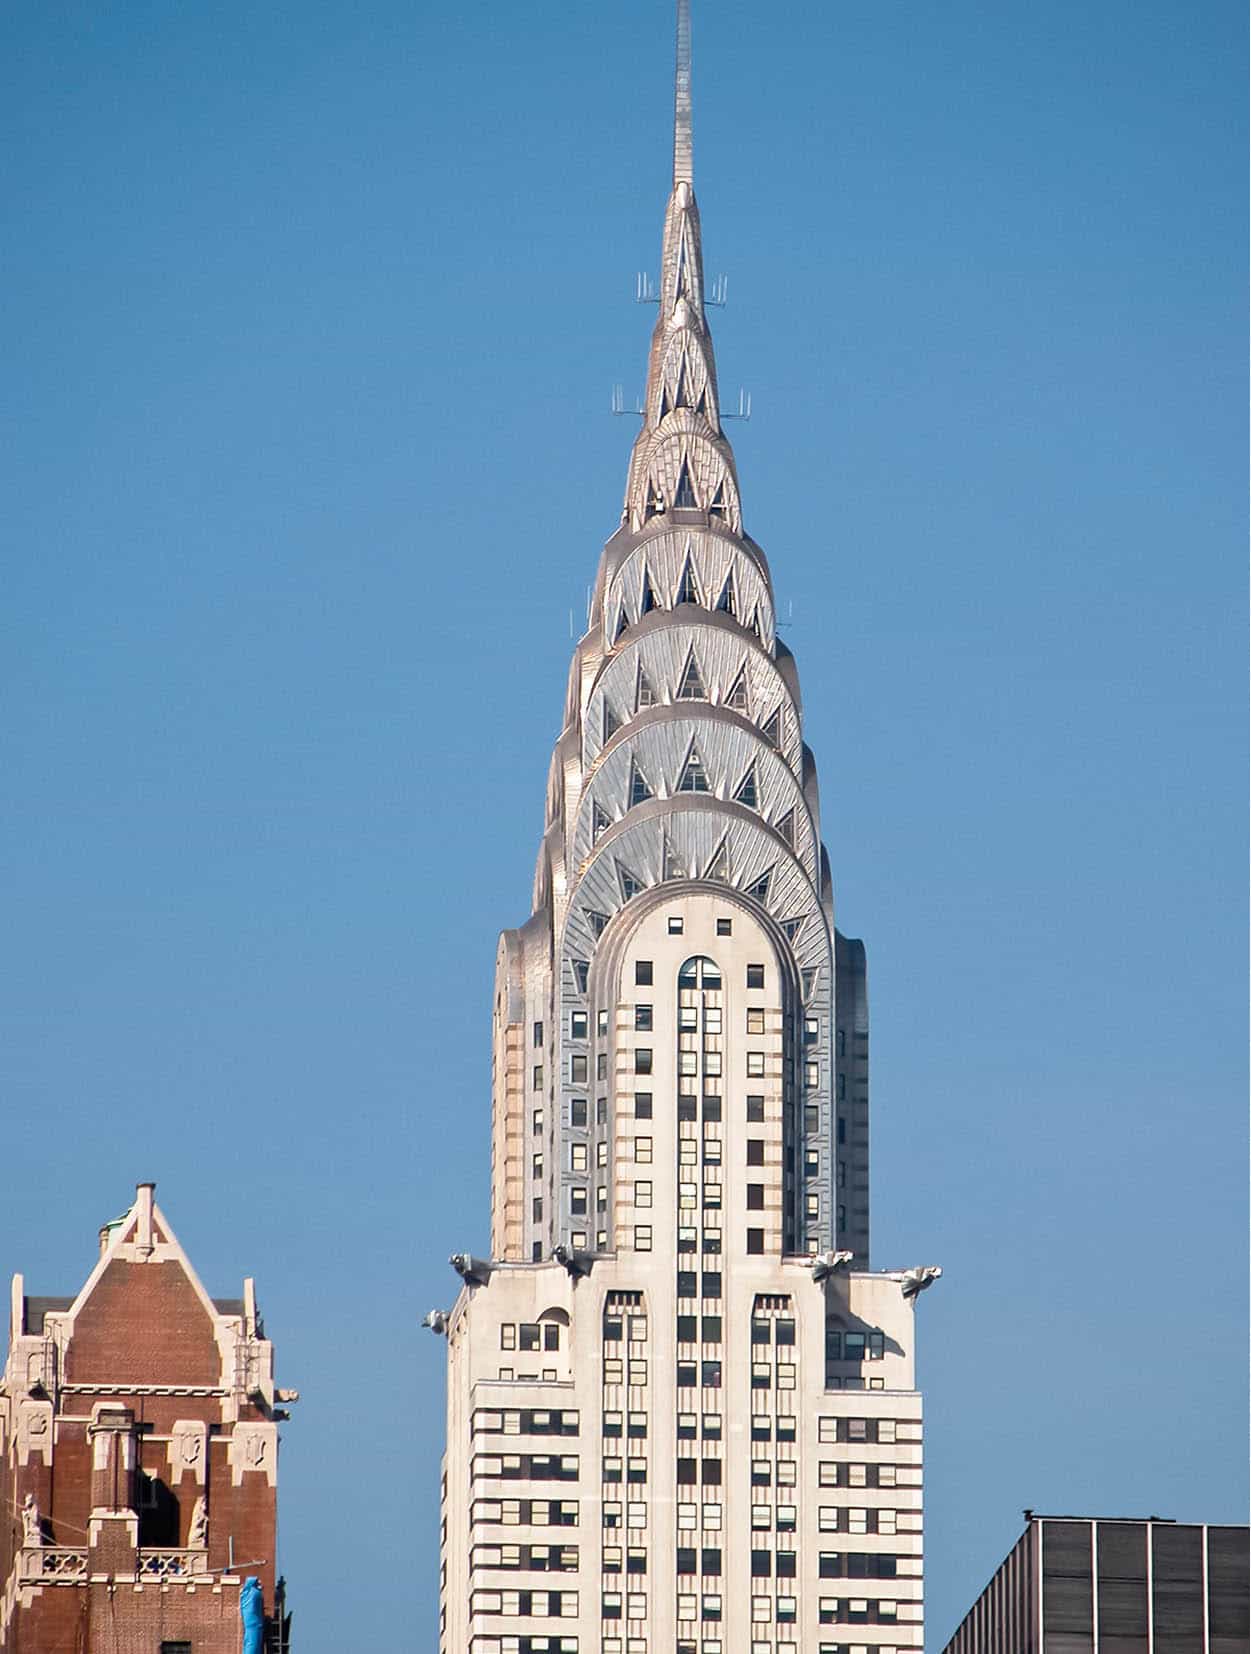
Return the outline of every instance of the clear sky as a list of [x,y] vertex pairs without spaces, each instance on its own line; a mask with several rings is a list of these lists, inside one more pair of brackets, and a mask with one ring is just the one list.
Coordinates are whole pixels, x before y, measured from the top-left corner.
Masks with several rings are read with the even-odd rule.
[[[148,1177],[214,1293],[255,1273],[284,1382],[304,1391],[284,1443],[281,1546],[302,1654],[433,1646],[443,1348],[417,1321],[455,1296],[448,1252],[488,1246],[489,1007],[496,931],[524,920],[575,617],[619,511],[631,428],[608,414],[611,385],[640,388],[652,312],[631,303],[635,271],[656,268],[669,158],[671,1],[215,0],[14,0],[0,26],[3,498],[0,1264],[39,1291],[74,1290],[91,1266],[96,1231]],[[946,1268],[918,1309],[927,1396],[930,1649],[937,1650],[1019,1533],[1021,1508],[1244,1520],[1244,9],[1228,0],[695,1],[696,173],[710,274],[727,273],[731,306],[713,314],[723,388],[752,390],[753,420],[734,429],[748,528],[769,553],[818,763],[840,928],[867,941],[872,1002],[873,1262]]]

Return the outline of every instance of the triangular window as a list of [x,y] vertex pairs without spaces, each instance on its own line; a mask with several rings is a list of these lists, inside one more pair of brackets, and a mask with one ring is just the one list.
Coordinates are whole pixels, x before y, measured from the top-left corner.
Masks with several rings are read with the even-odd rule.
[[656,704],[656,697],[649,679],[640,664],[637,678],[636,699],[636,711],[640,711]]
[[675,605],[686,604],[698,604],[702,601],[694,576],[691,559],[689,553],[684,564],[675,599]]
[[788,940],[793,942],[806,922],[805,916],[782,921],[782,928]]
[[763,643],[763,638],[760,621],[759,608],[753,611],[750,623],[751,630],[758,640]]
[[683,878],[685,874],[684,869],[670,842],[666,836],[663,846],[663,868],[662,877],[666,880]]
[[794,831],[794,811],[790,810],[776,822],[776,830],[793,849],[795,840]]
[[692,744],[678,783],[677,791],[691,793],[707,793],[709,790],[708,777],[702,760]]
[[688,405],[688,397],[686,363],[684,355],[680,365],[675,401],[675,407],[684,407]]
[[606,697],[602,704],[602,743],[607,743],[615,732],[621,725]]
[[660,420],[664,418],[670,410],[671,406],[667,388],[663,388],[662,393],[659,414]]
[[706,879],[730,882],[730,859],[727,839],[723,838],[713,855],[703,875]]
[[643,889],[640,881],[626,868],[618,861],[617,871],[624,901],[629,901]]
[[597,841],[599,836],[612,825],[611,819],[597,801],[593,804],[592,815],[592,832],[593,842]]
[[758,809],[758,792],[755,765],[748,767],[733,796],[734,800],[752,809]]
[[716,604],[716,610],[733,616],[737,614],[736,598],[732,573],[727,577]]
[[732,709],[747,712],[749,708],[746,675],[745,667],[739,674],[732,687],[727,698],[726,704]]
[[639,613],[642,617],[653,610],[656,606],[655,598],[648,570],[644,565]]
[[779,747],[781,740],[781,710],[780,705],[762,725],[761,732],[765,740],[775,747]]
[[628,627],[629,621],[624,605],[619,612],[617,623],[614,631],[613,638],[614,643],[619,639]]
[[815,968],[801,970],[802,995],[805,1001],[811,1000],[815,990],[818,973]]
[[663,498],[657,485],[652,481],[648,490],[644,514],[645,519],[664,513],[665,508]]
[[677,699],[698,700],[708,699],[693,648],[688,657],[677,692]]
[[630,806],[637,805],[654,797],[653,791],[636,762],[632,761],[630,775],[629,802]]
[[674,505],[676,509],[696,509],[698,504],[691,480],[688,463],[684,459],[680,473],[674,499]]
[[588,911],[587,920],[593,934],[597,939],[601,936],[609,921],[608,915],[595,911]]
[[708,508],[709,515],[723,517],[727,514],[724,483],[718,485]]
[[748,889],[748,894],[763,904],[768,902],[773,869],[771,867],[766,873],[755,881]]
[[707,414],[707,400],[706,387],[701,389],[696,406],[696,411],[705,415]]
[[589,970],[589,961],[573,959],[571,965],[575,983],[579,992],[585,994],[587,989]]

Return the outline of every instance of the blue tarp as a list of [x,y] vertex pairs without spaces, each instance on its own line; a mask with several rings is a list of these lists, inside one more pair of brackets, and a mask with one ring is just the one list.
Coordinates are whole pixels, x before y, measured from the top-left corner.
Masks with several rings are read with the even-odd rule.
[[243,1628],[243,1654],[262,1654],[262,1644],[264,1629],[264,1609],[261,1583],[257,1577],[250,1576],[245,1580],[240,1597],[240,1611]]

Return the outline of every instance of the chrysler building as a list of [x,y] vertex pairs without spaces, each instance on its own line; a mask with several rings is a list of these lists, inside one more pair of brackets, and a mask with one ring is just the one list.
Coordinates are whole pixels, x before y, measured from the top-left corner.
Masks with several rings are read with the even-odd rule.
[[448,1340],[447,1442],[442,1485],[441,1654],[861,1654],[922,1648],[922,1409],[914,1378],[915,1301],[939,1270],[870,1271],[867,999],[864,946],[837,931],[814,759],[804,742],[797,663],[777,636],[772,578],[764,552],[745,532],[736,461],[725,432],[705,299],[693,166],[689,0],[679,0],[672,179],[641,428],[630,456],[621,523],[602,551],[585,634],[575,647],[549,780],[530,920],[500,937],[494,994],[491,1256],[454,1255],[460,1296],[426,1323]]

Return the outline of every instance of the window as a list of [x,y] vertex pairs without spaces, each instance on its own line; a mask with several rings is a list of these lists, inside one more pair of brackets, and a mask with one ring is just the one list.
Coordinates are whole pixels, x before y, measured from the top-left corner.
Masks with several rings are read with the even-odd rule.
[[635,1117],[649,1119],[653,1118],[653,1094],[649,1092],[635,1092]]
[[533,1023],[532,1036],[532,1043],[535,1048],[541,1048],[543,1044],[544,1028],[542,1021],[537,1021]]
[[704,1271],[702,1278],[702,1297],[707,1298],[719,1299],[722,1295],[722,1273],[718,1271]]
[[683,933],[683,920],[681,916],[676,916],[670,915],[667,922],[668,934],[673,935],[679,935]]
[[603,1052],[597,1054],[596,1063],[596,1075],[597,1079],[603,1079],[607,1078],[607,1054]]
[[587,1123],[587,1101],[583,1098],[573,1098],[570,1103],[570,1124],[574,1127],[585,1127]]
[[678,1270],[676,1278],[677,1284],[676,1289],[678,1298],[693,1299],[697,1294],[697,1276],[694,1270]]
[[649,1136],[639,1136],[634,1139],[634,1159],[637,1164],[651,1164],[653,1156],[653,1139]]
[[572,1084],[585,1084],[588,1078],[588,1060],[586,1054],[573,1054],[570,1059],[570,1078]]
[[716,1343],[722,1340],[722,1317],[718,1315],[703,1315],[702,1320],[701,1335],[703,1343]]
[[722,1380],[722,1365],[720,1361],[712,1360],[701,1362],[701,1382],[704,1387],[720,1387]]
[[751,1553],[751,1573],[754,1578],[771,1577],[772,1571],[772,1553],[767,1550],[757,1550],[753,1549]]
[[764,1186],[760,1184],[747,1184],[747,1192],[746,1205],[748,1210],[764,1210]]
[[588,1167],[588,1146],[584,1143],[571,1143],[570,1148],[570,1170],[575,1171],[586,1171]]
[[635,1243],[635,1250],[641,1252],[650,1252],[652,1248],[652,1225],[636,1225],[634,1233]]
[[635,983],[639,986],[650,986],[653,982],[653,962],[649,960],[638,960],[635,964]]
[[573,1039],[585,1039],[588,1034],[588,1013],[584,1010],[575,1010],[570,1013],[570,1034]]
[[746,1055],[746,1070],[748,1077],[763,1077],[765,1072],[765,1053],[761,1051],[749,1051]]
[[716,921],[716,934],[720,936],[727,936],[732,934],[732,920],[728,918],[718,918]]
[[760,1123],[764,1121],[764,1096],[748,1095],[746,1099],[746,1118],[749,1123]]
[[748,989],[761,989],[765,987],[764,964],[748,964],[746,971],[746,985]]
[[186,1640],[178,1641],[171,1641],[165,1640],[160,1643],[160,1654],[192,1654],[192,1643]]
[[651,1004],[636,1004],[634,1012],[634,1026],[636,1031],[650,1031],[653,1026],[653,1008]]
[[653,1053],[651,1048],[636,1048],[634,1070],[636,1074],[651,1074],[653,1067]]
[[764,1012],[763,1008],[749,1008],[746,1012],[746,1033],[751,1034],[763,1034],[765,1030]]
[[764,1231],[760,1228],[749,1228],[747,1232],[746,1245],[746,1252],[750,1255],[762,1255],[764,1251]]

